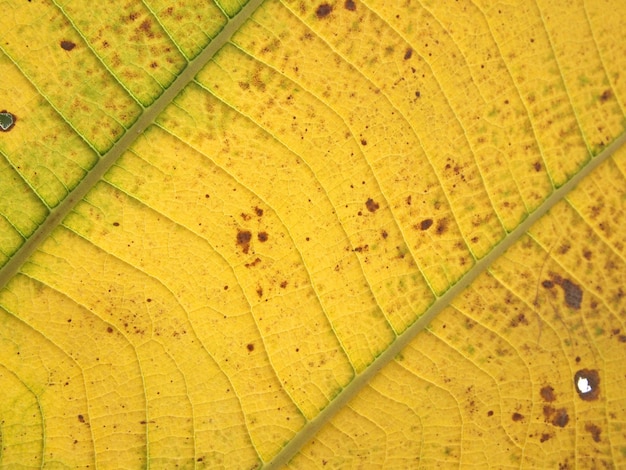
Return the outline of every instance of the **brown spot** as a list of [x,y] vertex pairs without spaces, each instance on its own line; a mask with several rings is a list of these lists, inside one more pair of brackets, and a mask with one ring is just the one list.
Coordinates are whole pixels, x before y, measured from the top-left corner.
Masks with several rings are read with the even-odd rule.
[[540,438],[540,442],[542,443],[550,439],[551,436],[549,434],[545,433],[543,433]]
[[556,410],[555,414],[551,422],[554,426],[557,426],[562,428],[566,426],[567,425],[569,421],[569,417],[565,408],[561,408],[557,410]]
[[421,221],[420,225],[420,229],[423,231],[427,230],[429,228],[433,225],[433,220],[431,219],[425,219]]
[[487,413],[488,418],[489,417],[493,416],[494,412],[491,410],[490,409]]
[[241,212],[240,217],[245,221],[249,221],[251,219],[251,215],[246,213]]
[[525,417],[521,414],[516,412],[512,414],[512,420],[516,422],[519,421],[520,421]]
[[606,89],[600,96],[600,101],[604,103],[605,102],[612,98],[612,92],[610,89]]
[[436,231],[438,235],[440,235],[446,232],[447,228],[448,222],[446,218],[444,218],[439,220]]
[[144,20],[141,24],[139,28],[139,29],[145,33],[150,37],[153,37],[154,35],[151,31],[151,22],[148,20]]
[[410,207],[412,200],[412,196],[410,195],[406,198],[406,202],[408,206],[409,205]]
[[404,60],[407,60],[411,58],[413,51],[410,47],[406,49],[404,56]]
[[622,343],[626,343],[626,335],[619,335],[618,337],[618,341]]
[[250,263],[246,263],[245,266],[247,268],[254,267],[261,262],[261,259],[257,257],[254,261]]
[[315,13],[318,18],[324,18],[328,16],[332,11],[332,6],[326,3],[325,3],[318,6]]
[[[600,378],[597,370],[583,369],[576,372],[574,378],[574,384],[580,398],[585,401],[593,401],[598,399],[600,392],[600,386],[599,388]],[[586,379],[587,383],[591,390],[585,393],[584,393],[579,389],[578,384],[580,379]]]
[[583,255],[587,260],[591,260],[592,256],[592,252],[589,250],[585,249],[584,251],[583,249]]
[[246,345],[247,349],[247,350],[251,352],[254,351],[254,344],[250,343]]
[[543,282],[542,280],[542,286],[545,288],[552,288],[554,287],[554,283],[552,281],[548,280],[544,280]]
[[280,287],[284,289],[285,288],[287,287],[288,283],[286,280],[281,282]]
[[74,49],[76,46],[75,42],[64,40],[60,42],[60,47],[66,51],[70,51]]
[[379,209],[379,204],[372,199],[371,198],[367,198],[369,199],[366,202],[366,206],[368,210],[369,211],[373,213],[374,212]]
[[421,92],[419,91],[415,91],[415,96],[416,98],[420,98],[421,96]]
[[542,167],[541,163],[537,161],[537,162],[534,163],[533,166],[536,172],[537,172],[541,171]]
[[361,139],[361,141],[360,141],[362,145],[365,145],[363,146],[367,145],[367,141],[365,139]]
[[226,290],[228,290],[229,286],[227,285],[225,285],[223,289]]
[[257,216],[261,217],[264,213],[263,209],[259,208],[260,207],[255,207],[255,212]]
[[118,226],[120,225],[119,222],[113,222],[113,224],[112,225],[117,227]]
[[386,239],[388,236],[388,232],[386,230],[382,230],[381,235],[383,239]]
[[246,254],[248,253],[250,245],[250,241],[252,236],[251,232],[246,230],[242,231],[243,230],[238,230],[237,237],[236,236],[237,244],[241,247],[243,252]]
[[510,321],[510,326],[515,328],[521,324],[524,325],[528,325],[528,321],[525,317],[525,314],[521,313],[516,316]]
[[356,5],[354,1],[352,0],[346,0],[344,4],[345,9],[349,10],[350,11],[355,11],[356,9]]
[[556,400],[556,398],[553,387],[547,385],[543,387],[542,387],[540,391],[540,394],[544,401],[548,402],[552,402]]
[[258,235],[258,240],[261,242],[266,242],[268,239],[268,234],[265,232],[259,232]]
[[85,421],[84,416],[81,414],[79,414],[77,418],[80,423],[84,423]]
[[569,307],[577,310],[581,308],[582,297],[583,293],[580,287],[568,279],[562,279],[559,284],[562,289],[563,289],[565,298],[565,302]]
[[112,333],[113,332],[113,328],[109,326],[108,328],[107,326],[107,331],[108,333]]
[[153,68],[153,69],[158,67],[158,63],[156,61],[152,61],[154,62],[151,62],[150,67]]
[[262,287],[258,287],[256,291],[256,292],[260,299],[263,295],[263,291]]
[[600,442],[601,438],[600,439],[601,431],[602,433],[601,428],[596,425],[592,423],[587,423],[585,426],[585,430],[591,433],[592,437],[595,442]]

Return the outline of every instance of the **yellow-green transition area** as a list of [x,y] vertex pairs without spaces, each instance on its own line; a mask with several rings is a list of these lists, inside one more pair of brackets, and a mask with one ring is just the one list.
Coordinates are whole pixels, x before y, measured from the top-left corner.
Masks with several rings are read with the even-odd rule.
[[626,38],[624,1],[398,2],[380,0],[171,2],[155,0],[95,3],[35,0],[1,3],[0,28],[0,468],[8,468],[560,468],[619,468],[626,465],[626,230]]

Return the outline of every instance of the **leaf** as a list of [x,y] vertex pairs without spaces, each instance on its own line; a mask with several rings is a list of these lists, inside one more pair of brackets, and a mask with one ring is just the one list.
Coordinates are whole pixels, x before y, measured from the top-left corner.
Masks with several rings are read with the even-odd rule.
[[339,1],[335,2],[138,2],[95,4],[32,1],[4,4],[0,24],[0,235],[0,390],[0,460],[3,467],[206,467],[247,468],[507,466],[554,468],[619,466],[626,462],[626,377],[622,367],[626,349],[625,249],[626,178],[623,2],[536,3]]

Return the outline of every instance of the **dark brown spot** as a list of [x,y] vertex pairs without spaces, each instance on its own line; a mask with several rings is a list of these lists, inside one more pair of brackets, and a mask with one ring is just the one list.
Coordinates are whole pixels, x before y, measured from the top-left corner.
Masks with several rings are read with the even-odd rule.
[[252,236],[251,232],[246,230],[242,231],[243,230],[239,230],[237,234],[236,240],[238,245],[241,246],[243,252],[247,254],[249,250],[250,245],[250,241]]
[[534,163],[533,166],[536,172],[537,172],[541,171],[542,167],[541,163],[537,161],[537,162]]
[[76,46],[76,44],[71,41],[64,40],[60,42],[60,44],[61,48],[67,51],[69,51],[73,50]]
[[425,219],[421,221],[420,225],[420,229],[423,231],[427,230],[429,228],[433,225],[433,220],[431,219]]
[[227,285],[225,285],[223,289],[226,290],[228,290],[229,286]]
[[562,279],[559,286],[563,289],[565,298],[565,302],[569,307],[577,310],[581,308],[582,297],[583,293],[580,287],[568,279]]
[[543,433],[540,438],[540,442],[542,443],[550,439],[551,436],[549,434],[545,433]]
[[261,242],[266,242],[268,239],[268,234],[265,232],[259,232],[258,235],[258,240]]
[[288,283],[286,280],[281,282],[280,287],[284,289],[285,288],[287,287]]
[[525,317],[525,314],[521,313],[516,316],[510,321],[510,326],[515,328],[521,324],[524,325],[528,325],[528,321]]
[[113,224],[112,225],[117,227],[118,226],[120,225],[119,222],[113,222]]
[[151,298],[147,298],[146,300],[148,303],[152,302],[152,299]]
[[440,235],[446,232],[448,223],[446,218],[444,218],[439,220],[436,231],[438,235]]
[[542,286],[545,288],[552,288],[554,287],[554,283],[552,281],[548,280],[544,280],[543,282],[542,280]]
[[420,98],[421,96],[421,92],[419,91],[415,91],[415,96],[416,98]]
[[261,217],[264,213],[263,209],[259,208],[260,207],[255,207],[255,212],[257,216]]
[[379,209],[379,204],[372,199],[371,198],[367,198],[369,199],[366,202],[366,206],[368,210],[369,211],[373,213],[374,212]]
[[263,295],[263,291],[262,287],[258,287],[256,291],[256,292],[260,299]]
[[361,139],[361,141],[360,141],[362,145],[366,146],[367,145],[367,141],[365,139]]
[[626,343],[626,335],[619,335],[618,337],[618,341],[622,343]]
[[247,350],[251,352],[254,351],[254,344],[250,343],[246,345],[247,349]]
[[326,3],[319,5],[316,10],[316,16],[321,19],[327,17],[332,11],[332,6]]
[[410,206],[412,202],[412,197],[410,194],[406,199],[406,204]]
[[388,236],[388,232],[386,230],[382,230],[381,235],[383,239],[386,239]]
[[356,9],[356,5],[354,1],[352,0],[346,0],[344,4],[345,9],[349,10],[350,11],[355,11]]
[[410,47],[406,49],[404,56],[404,60],[407,60],[411,58],[413,51]]
[[154,69],[158,67],[158,63],[156,61],[152,61],[154,62],[151,62],[150,67]]
[[108,328],[107,326],[107,331],[108,333],[112,333],[113,332],[113,328],[109,326]]
[[84,423],[85,421],[84,416],[81,414],[78,415],[78,420],[80,423]]
[[557,410],[556,411],[553,418],[551,422],[554,426],[562,427],[562,428],[566,426],[567,425],[569,421],[569,417],[565,408],[561,408]]
[[[583,369],[576,372],[574,378],[574,384],[580,398],[585,401],[593,401],[598,399],[600,392],[599,382],[600,384],[600,378],[597,370]],[[586,384],[591,389],[587,392],[583,392],[579,387],[579,382],[581,386],[584,384],[584,380],[587,380]]]
[[543,387],[542,387],[540,391],[540,394],[544,401],[548,402],[552,402],[556,400],[556,398],[553,387],[547,385]]
[[610,89],[606,89],[600,96],[600,101],[604,103],[605,102],[612,98],[612,92]]
[[601,428],[596,425],[592,423],[587,423],[585,426],[585,430],[589,432],[592,436],[593,440],[596,442],[600,442],[601,438],[600,436],[602,431],[601,432]]
[[493,416],[494,412],[491,410],[490,409],[487,413],[488,418],[489,417]]
[[587,260],[591,260],[592,256],[592,252],[589,250],[585,250],[587,249],[583,250],[583,255]]
[[520,421],[525,417],[521,414],[516,412],[512,414],[512,420],[516,422],[519,421]]

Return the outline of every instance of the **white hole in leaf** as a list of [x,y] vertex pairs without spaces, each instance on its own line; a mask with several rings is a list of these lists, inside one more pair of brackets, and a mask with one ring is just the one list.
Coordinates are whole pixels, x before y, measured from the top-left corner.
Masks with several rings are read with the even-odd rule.
[[591,390],[592,392],[592,388],[589,384],[588,378],[580,377],[579,376],[577,384],[578,390],[582,393],[589,393]]

